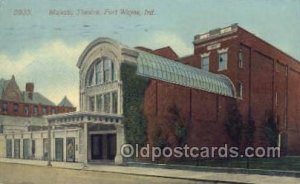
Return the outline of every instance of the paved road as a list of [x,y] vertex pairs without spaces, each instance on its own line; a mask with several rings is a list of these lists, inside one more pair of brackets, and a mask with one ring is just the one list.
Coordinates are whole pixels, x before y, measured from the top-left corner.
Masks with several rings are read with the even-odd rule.
[[179,184],[185,184],[199,183],[194,181],[189,181],[174,179],[152,177],[142,176],[137,176],[121,174],[98,172],[89,171],[66,169],[45,167],[15,164],[4,163],[0,163],[0,184],[112,184],[116,183],[133,184],[154,184],[158,183]]

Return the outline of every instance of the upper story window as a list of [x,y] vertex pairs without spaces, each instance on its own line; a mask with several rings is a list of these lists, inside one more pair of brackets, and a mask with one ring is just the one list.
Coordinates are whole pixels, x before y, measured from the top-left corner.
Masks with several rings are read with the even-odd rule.
[[3,102],[2,107],[2,112],[7,112],[8,110],[8,103],[7,102]]
[[24,113],[25,115],[29,115],[29,106],[27,105],[25,105],[24,109]]
[[15,103],[14,102],[13,109],[16,114],[19,110],[19,104]]
[[42,112],[43,110],[43,114],[47,114],[47,107],[43,107]]
[[93,96],[91,97],[89,97],[89,109],[90,111],[94,111],[95,109],[95,97]]
[[201,69],[208,71],[209,71],[209,56],[202,56],[201,59]]
[[92,65],[89,70],[87,75],[87,85],[90,86],[107,83],[115,80],[115,74],[114,65],[113,61],[107,58],[100,58],[102,59],[97,59]]
[[33,111],[36,116],[38,113],[38,106],[34,106],[34,110]]
[[237,96],[238,98],[242,98],[243,92],[243,84],[240,82],[238,82],[237,87],[237,91],[236,89]]
[[239,68],[243,68],[243,53],[241,48],[238,53],[238,62]]
[[221,49],[223,50],[219,50],[218,53],[218,63],[219,69],[218,69],[219,71],[224,70],[228,69],[227,68],[228,60],[228,56],[227,49]]

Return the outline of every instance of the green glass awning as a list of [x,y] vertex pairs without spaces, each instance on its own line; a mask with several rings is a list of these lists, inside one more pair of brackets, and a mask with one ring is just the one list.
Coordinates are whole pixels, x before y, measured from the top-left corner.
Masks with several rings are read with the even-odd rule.
[[138,51],[139,53],[137,60],[138,67],[137,74],[142,76],[159,80],[175,84],[193,88],[198,89],[209,92],[231,97],[235,97],[235,92],[233,84],[229,78],[223,75],[216,74],[203,70],[187,65],[162,57],[149,53],[141,51]]

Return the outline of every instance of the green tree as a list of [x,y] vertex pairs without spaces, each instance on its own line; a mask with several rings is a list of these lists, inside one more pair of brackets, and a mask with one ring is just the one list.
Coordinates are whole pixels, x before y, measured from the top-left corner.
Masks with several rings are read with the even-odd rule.
[[264,126],[264,132],[269,145],[270,146],[275,147],[277,146],[278,136],[279,131],[278,128],[278,122],[277,122],[273,113],[269,112],[266,116],[266,120]]
[[228,117],[225,123],[226,130],[229,137],[235,146],[240,147],[242,137],[243,125],[242,115],[238,109],[236,102],[231,106],[231,107],[229,111],[228,112]]

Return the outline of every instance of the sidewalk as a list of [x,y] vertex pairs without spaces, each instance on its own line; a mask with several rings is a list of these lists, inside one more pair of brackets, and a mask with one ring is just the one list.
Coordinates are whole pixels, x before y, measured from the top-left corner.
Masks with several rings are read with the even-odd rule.
[[[175,169],[151,168],[136,167],[108,165],[102,165],[90,164],[86,167],[83,167],[83,163],[81,163],[52,162],[52,166],[54,167],[71,169],[82,170],[103,172],[116,173],[126,174],[133,175],[137,175],[169,178],[190,180],[197,181],[201,181],[209,183],[255,183],[264,184],[268,183],[277,184],[287,183],[296,184],[300,183],[300,178],[289,177],[281,176],[269,176],[253,174],[250,175],[246,174],[221,173],[209,172],[192,171]],[[39,166],[47,166],[47,161],[28,160],[10,159],[0,158],[0,162],[11,163],[32,165]]]

